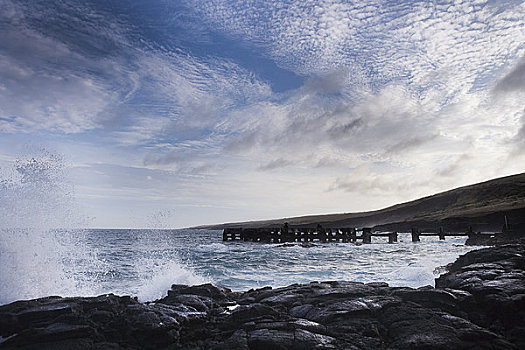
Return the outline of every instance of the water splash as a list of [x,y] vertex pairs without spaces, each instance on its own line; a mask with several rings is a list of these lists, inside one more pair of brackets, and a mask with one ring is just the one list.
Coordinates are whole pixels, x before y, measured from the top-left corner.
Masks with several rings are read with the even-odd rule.
[[138,258],[135,266],[135,270],[138,276],[137,287],[134,292],[141,301],[150,301],[165,297],[172,284],[184,284],[191,285],[206,283],[208,280],[195,272],[191,267],[189,261],[183,262],[181,256],[183,247],[179,246],[173,246],[173,237],[174,231],[169,229],[172,218],[175,214],[175,211],[171,209],[166,209],[154,212],[147,217],[148,227],[147,234],[140,235],[136,245],[137,250],[136,255]]
[[66,180],[66,172],[63,159],[59,156],[46,153],[39,158],[32,158],[24,160],[17,160],[12,168],[0,182],[0,211],[2,219],[1,228],[38,228],[43,230],[71,226],[74,222],[74,209],[73,185]]
[[137,296],[140,301],[152,301],[166,296],[167,292],[170,288],[172,284],[183,284],[190,285],[201,284],[208,281],[206,279],[196,274],[193,269],[190,268],[183,265],[176,260],[164,260],[159,263],[159,260],[155,259],[150,259],[152,260],[141,266],[146,266],[146,268],[141,271],[140,284],[137,291]]
[[84,249],[85,236],[83,231],[74,228],[86,224],[86,218],[80,215],[80,211],[74,197],[74,186],[67,179],[67,168],[62,157],[42,150],[38,156],[15,161],[12,169],[4,170],[5,176],[0,182],[0,280],[0,303],[55,294],[65,295],[92,294],[93,290],[91,281],[80,271],[76,269],[79,260],[96,261],[96,252]]

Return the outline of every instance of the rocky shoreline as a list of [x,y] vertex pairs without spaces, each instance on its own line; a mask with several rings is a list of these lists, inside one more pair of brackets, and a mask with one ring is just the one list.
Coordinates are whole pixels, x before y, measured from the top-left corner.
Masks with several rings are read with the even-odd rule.
[[128,296],[103,295],[96,297],[49,297],[26,301],[20,301],[0,306],[0,349],[251,349],[525,349],[525,249],[523,244],[517,243],[481,249],[467,253],[448,266],[448,272],[436,279],[436,287],[424,287],[420,288],[390,287],[385,283],[325,282],[296,285],[276,289],[264,288],[241,293],[208,284],[197,286],[173,285],[167,297],[152,303],[141,303]]

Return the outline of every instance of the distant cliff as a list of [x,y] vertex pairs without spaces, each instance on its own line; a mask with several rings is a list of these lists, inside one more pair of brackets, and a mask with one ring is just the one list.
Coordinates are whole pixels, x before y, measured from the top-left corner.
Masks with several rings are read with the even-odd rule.
[[492,180],[451,190],[416,200],[392,206],[384,209],[366,212],[305,216],[259,221],[229,223],[205,226],[200,228],[221,229],[225,227],[264,227],[279,226],[286,222],[291,226],[302,227],[313,227],[319,223],[326,227],[373,227],[379,230],[409,230],[413,225],[425,229],[435,229],[440,226],[451,231],[465,231],[468,226],[472,226],[475,231],[497,231],[501,230],[506,218],[512,228],[525,230],[525,173]]

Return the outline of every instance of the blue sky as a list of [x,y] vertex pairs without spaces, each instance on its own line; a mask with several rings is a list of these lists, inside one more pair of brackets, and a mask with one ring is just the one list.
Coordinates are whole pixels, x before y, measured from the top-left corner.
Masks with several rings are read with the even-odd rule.
[[0,170],[5,178],[18,159],[58,153],[68,165],[67,181],[73,185],[75,201],[94,227],[146,227],[162,219],[164,226],[175,227],[232,221],[375,209],[463,185],[525,171],[525,2],[512,0],[493,1],[188,1],[24,1],[0,0]]

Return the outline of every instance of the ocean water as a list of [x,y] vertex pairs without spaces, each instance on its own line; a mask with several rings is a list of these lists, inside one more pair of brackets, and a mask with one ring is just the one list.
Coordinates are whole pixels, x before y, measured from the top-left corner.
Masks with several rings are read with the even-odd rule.
[[[437,268],[451,262],[472,248],[464,246],[465,238],[449,238],[440,242],[437,237],[422,237],[421,243],[411,243],[409,234],[400,234],[398,243],[388,244],[385,238],[373,237],[373,244],[357,246],[347,243],[320,243],[314,248],[284,247],[274,244],[239,242],[222,242],[222,231],[202,230],[164,230],[160,229],[138,230],[117,230],[73,229],[89,226],[74,196],[74,184],[69,181],[67,165],[61,157],[43,150],[38,155],[15,161],[13,169],[0,169],[0,304],[19,300],[53,295],[68,296],[87,296],[111,293],[136,296],[143,301],[150,301],[165,296],[172,283],[197,284],[209,282],[236,290],[329,280],[384,281],[394,286],[407,286],[416,287],[434,284],[434,279],[442,269]],[[166,223],[162,221],[163,215],[153,215],[150,227],[165,227]]]
[[73,296],[97,295],[107,293],[136,296],[143,301],[150,301],[164,296],[173,283],[196,284],[209,282],[236,290],[244,290],[266,286],[278,287],[296,283],[305,283],[313,281],[348,280],[365,282],[384,281],[393,286],[417,287],[434,284],[434,279],[444,270],[439,267],[455,260],[459,255],[473,249],[464,245],[465,237],[451,238],[441,242],[437,237],[423,237],[420,243],[411,243],[409,233],[400,234],[398,243],[388,244],[386,238],[374,237],[372,244],[359,246],[349,243],[318,243],[314,248],[292,247],[281,247],[277,244],[245,242],[222,242],[222,231],[185,229],[177,230],[114,230],[98,229],[41,231],[37,230],[3,229],[0,244],[0,277],[3,282],[0,287],[0,303],[50,295]]

